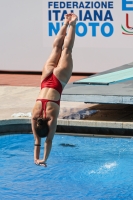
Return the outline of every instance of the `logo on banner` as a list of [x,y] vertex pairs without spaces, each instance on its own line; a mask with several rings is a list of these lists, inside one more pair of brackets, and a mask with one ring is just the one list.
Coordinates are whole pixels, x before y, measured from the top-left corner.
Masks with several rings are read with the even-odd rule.
[[[125,26],[121,25],[122,30],[122,34],[127,35],[133,35],[133,26],[130,26],[129,21],[129,19],[130,13],[126,13],[125,18],[125,23],[126,21]],[[133,1],[126,0],[122,0],[122,11],[133,11]]]
[[76,35],[80,37],[84,37],[88,35],[88,34],[93,37],[97,37],[99,33],[101,36],[106,37],[110,37],[113,35],[114,31],[113,21],[114,21],[112,13],[112,11],[114,7],[113,1],[99,1],[95,0],[93,1],[48,1],[47,7],[48,9],[48,34],[49,36],[53,36],[57,34],[60,29],[61,25],[62,26],[65,15],[71,12],[71,13],[75,13],[78,17],[78,21],[76,25]]

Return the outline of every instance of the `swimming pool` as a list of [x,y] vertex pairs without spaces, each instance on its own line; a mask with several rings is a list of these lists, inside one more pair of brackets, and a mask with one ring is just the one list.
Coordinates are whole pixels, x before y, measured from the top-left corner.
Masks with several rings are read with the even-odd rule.
[[[61,135],[55,135],[53,142],[53,147],[48,162],[48,167],[46,168],[40,166],[36,166],[33,162],[33,147],[34,143],[32,134],[18,134],[12,135],[0,136],[0,199],[3,200],[9,199],[10,200],[18,199],[33,200],[39,199],[40,200],[65,200],[69,199],[76,200],[116,200],[125,199],[123,200],[133,199],[133,166],[132,162],[133,158],[133,139],[111,138],[101,138],[81,137]],[[43,147],[41,150],[41,155],[43,152]]]

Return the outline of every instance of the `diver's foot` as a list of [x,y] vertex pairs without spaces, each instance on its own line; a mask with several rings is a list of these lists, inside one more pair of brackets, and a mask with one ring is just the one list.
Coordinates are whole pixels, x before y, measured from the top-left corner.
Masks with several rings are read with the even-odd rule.
[[78,19],[77,15],[76,15],[72,13],[71,16],[71,20],[69,21],[69,25],[75,26],[76,24],[77,19]]
[[64,25],[67,25],[68,27],[69,23],[69,22],[71,19],[72,14],[70,13],[71,14],[66,14],[65,16]]

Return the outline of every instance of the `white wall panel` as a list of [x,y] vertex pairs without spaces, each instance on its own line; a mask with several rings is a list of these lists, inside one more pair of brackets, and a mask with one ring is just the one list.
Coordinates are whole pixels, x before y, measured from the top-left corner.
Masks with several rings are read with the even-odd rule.
[[[61,17],[65,9],[69,13],[71,9],[77,14],[79,18],[79,10],[82,11],[83,17],[87,11],[89,10],[92,15],[92,21],[88,20],[81,20],[77,22],[79,28],[76,33],[76,38],[74,47],[73,51],[74,67],[74,72],[98,72],[119,66],[133,61],[133,55],[132,57],[133,47],[133,32],[132,28],[133,24],[133,4],[127,4],[127,10],[122,10],[122,1],[126,4],[127,0],[123,0],[102,1],[105,2],[112,2],[113,8],[104,9],[85,9],[81,8],[79,9],[57,8],[51,7],[51,9],[48,8],[48,2],[54,2],[54,1],[42,0],[0,0],[0,70],[19,71],[41,71],[44,63],[48,56],[51,51],[52,45],[53,40],[55,36],[54,31],[52,36],[49,36],[49,23],[53,23],[54,27],[58,23],[62,24]],[[103,20],[107,10],[109,10],[113,19],[112,21],[109,20],[103,21],[98,20],[94,21],[94,15],[93,17],[94,10],[102,10],[103,16]],[[107,38],[101,34],[101,26],[105,23],[110,23],[113,28],[113,34]],[[92,23],[99,23],[99,27],[96,28],[96,35],[95,38],[92,34],[92,27],[87,24],[91,22]],[[121,25],[123,25],[125,29],[129,35],[122,34],[123,30],[122,31]],[[56,21],[54,11],[59,10],[58,20]],[[80,38],[79,34],[84,33],[84,27],[88,28],[85,35]],[[52,21],[49,20],[48,13],[50,9],[52,16]],[[131,27],[127,27],[126,20],[126,14],[128,14],[128,26]],[[105,32],[108,34],[109,30],[106,26]],[[79,2],[88,2],[86,1],[76,1]],[[100,0],[96,2],[102,2]],[[61,1],[63,2],[67,2],[67,1]],[[57,2],[62,2],[60,1],[56,1]]]

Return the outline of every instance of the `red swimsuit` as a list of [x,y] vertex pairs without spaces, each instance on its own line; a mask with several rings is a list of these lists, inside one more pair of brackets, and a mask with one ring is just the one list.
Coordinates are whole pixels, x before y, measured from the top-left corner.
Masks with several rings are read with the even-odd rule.
[[[60,95],[61,98],[62,89],[63,91],[62,86],[60,82],[52,72],[51,74],[44,79],[41,83],[41,89],[44,88],[52,88],[58,91]],[[42,109],[40,115],[42,115],[44,109],[45,119],[46,117],[46,106],[47,102],[53,102],[59,105],[60,105],[60,99],[57,101],[45,99],[38,99],[35,101],[41,101],[42,103]]]

